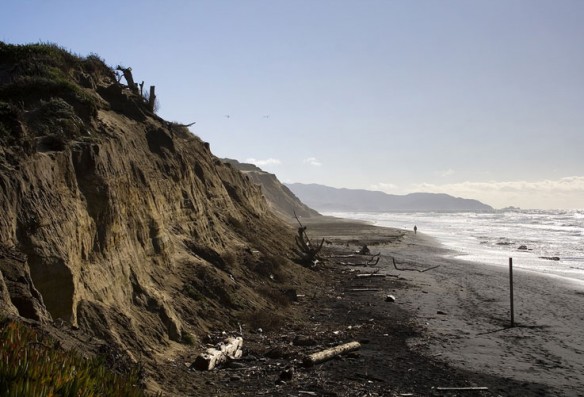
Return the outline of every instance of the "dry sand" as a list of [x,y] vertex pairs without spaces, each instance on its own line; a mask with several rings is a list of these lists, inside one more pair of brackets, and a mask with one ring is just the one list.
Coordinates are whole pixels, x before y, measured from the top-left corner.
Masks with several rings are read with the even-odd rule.
[[427,338],[418,338],[408,341],[412,348],[425,350],[425,354],[464,369],[514,379],[518,381],[543,384],[551,388],[545,395],[570,396],[584,396],[584,285],[514,269],[514,307],[515,328],[510,326],[509,270],[505,267],[498,267],[456,260],[433,239],[423,234],[407,233],[399,246],[381,250],[383,254],[395,257],[399,268],[425,269],[437,265],[441,266],[426,272],[397,271],[388,259],[381,266],[389,273],[402,275],[410,282],[411,288],[400,290],[397,303],[411,312],[426,331]]

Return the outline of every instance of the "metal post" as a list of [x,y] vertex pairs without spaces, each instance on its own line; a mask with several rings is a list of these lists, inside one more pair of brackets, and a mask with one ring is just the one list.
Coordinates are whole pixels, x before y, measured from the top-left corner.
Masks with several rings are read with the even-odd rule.
[[509,270],[510,290],[510,305],[511,323],[511,327],[514,327],[514,305],[513,284],[513,262],[512,258],[509,258]]

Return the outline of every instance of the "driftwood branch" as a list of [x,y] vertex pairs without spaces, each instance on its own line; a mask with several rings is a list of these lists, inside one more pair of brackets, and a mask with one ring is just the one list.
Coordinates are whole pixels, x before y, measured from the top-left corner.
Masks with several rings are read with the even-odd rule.
[[357,278],[384,278],[388,275],[385,274],[373,273],[369,273],[365,274],[358,274],[354,277]]
[[377,255],[373,255],[370,259],[368,259],[364,262],[337,262],[342,265],[357,266],[373,266],[377,265],[380,259],[380,254],[375,254]]
[[401,271],[414,271],[422,273],[436,268],[440,267],[440,265],[437,265],[423,270],[410,268],[399,268],[396,263],[395,258],[392,257],[393,265],[396,270]]
[[361,346],[360,342],[354,341],[347,343],[343,344],[315,353],[309,355],[304,358],[303,363],[306,366],[310,366],[321,363],[341,354],[359,349]]
[[294,215],[299,225],[295,238],[296,248],[293,248],[293,250],[298,256],[299,261],[304,265],[315,266],[318,261],[319,257],[319,253],[321,250],[325,241],[323,237],[320,242],[321,243],[313,244],[309,238],[306,232],[307,227],[303,226],[295,212],[294,211]]
[[240,337],[230,337],[216,347],[208,348],[205,352],[200,354],[191,365],[191,367],[197,370],[211,370],[220,364],[230,359],[236,359],[242,357],[242,351],[243,339]]
[[187,124],[171,123],[168,124],[171,124],[172,126],[183,127],[189,127],[197,123],[195,122],[197,121]]
[[487,387],[437,387],[436,390],[441,391],[474,391],[489,390],[489,388]]

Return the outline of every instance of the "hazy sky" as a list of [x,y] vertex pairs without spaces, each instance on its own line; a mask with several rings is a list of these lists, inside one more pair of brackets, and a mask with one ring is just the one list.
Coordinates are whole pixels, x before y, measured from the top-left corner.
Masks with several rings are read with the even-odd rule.
[[397,194],[425,191],[478,199],[495,207],[518,206],[525,208],[584,208],[584,1],[580,0],[427,0],[346,0],[70,1],[3,1],[0,17],[0,40],[10,43],[53,42],[83,56],[96,52],[110,65],[132,66],[136,80],[156,85],[162,118],[184,123],[197,122],[190,130],[210,143],[214,155],[255,163],[287,182],[318,183],[336,187],[375,189]]

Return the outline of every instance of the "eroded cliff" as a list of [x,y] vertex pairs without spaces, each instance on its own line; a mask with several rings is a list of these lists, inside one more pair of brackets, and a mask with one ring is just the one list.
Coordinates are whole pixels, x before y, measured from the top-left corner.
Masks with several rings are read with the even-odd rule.
[[89,334],[125,348],[131,357],[163,355],[170,345],[179,348],[213,327],[237,323],[244,313],[279,307],[273,297],[282,288],[312,277],[310,272],[289,260],[293,231],[270,212],[258,186],[232,167],[214,157],[207,144],[178,124],[166,122],[149,111],[142,97],[118,82],[114,71],[96,56],[77,57],[52,45],[14,46],[0,43],[0,238],[0,300],[2,311],[45,322],[59,319]]
[[222,159],[223,162],[230,164],[248,177],[252,182],[261,187],[264,196],[272,211],[274,212],[285,220],[295,222],[294,217],[305,218],[318,217],[320,214],[303,203],[298,199],[291,190],[279,181],[276,175],[266,172],[253,164],[243,163],[233,159]]

